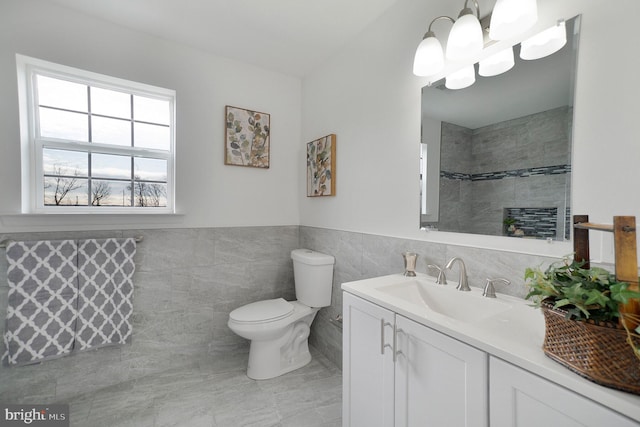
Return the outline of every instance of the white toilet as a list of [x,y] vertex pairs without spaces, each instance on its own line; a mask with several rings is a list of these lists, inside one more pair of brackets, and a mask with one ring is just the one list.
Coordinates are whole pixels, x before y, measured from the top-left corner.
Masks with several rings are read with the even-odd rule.
[[251,340],[247,376],[259,380],[273,378],[304,366],[311,361],[308,345],[310,327],[319,309],[330,305],[332,288],[334,257],[306,249],[297,249],[290,252],[293,263],[295,287],[297,301],[288,302],[281,298],[250,303],[232,311],[229,316],[228,326],[233,332],[242,337]]

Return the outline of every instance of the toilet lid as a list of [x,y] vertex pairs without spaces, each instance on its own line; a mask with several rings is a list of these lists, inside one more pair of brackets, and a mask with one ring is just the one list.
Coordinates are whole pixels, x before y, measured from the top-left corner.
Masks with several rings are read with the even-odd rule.
[[239,322],[254,323],[274,321],[287,317],[293,312],[294,306],[282,298],[265,300],[252,303],[245,305],[234,310],[230,313],[230,318],[235,321]]

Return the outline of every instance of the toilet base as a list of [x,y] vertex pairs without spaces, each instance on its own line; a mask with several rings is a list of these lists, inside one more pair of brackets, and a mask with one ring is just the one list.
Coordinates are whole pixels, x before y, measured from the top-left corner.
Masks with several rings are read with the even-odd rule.
[[308,339],[310,331],[310,324],[315,316],[316,312],[305,319],[294,324],[290,330],[281,338],[277,340],[268,340],[264,341],[256,340],[252,340],[250,346],[249,358],[247,372],[247,377],[257,380],[263,380],[277,377],[300,368],[308,364],[312,360],[308,345]]
[[[292,359],[283,365],[279,360],[275,363],[267,364],[265,359],[262,357],[265,355],[258,352],[250,352],[249,357],[249,362],[247,370],[247,376],[252,379],[257,380],[265,380],[277,377],[305,366],[311,362],[312,358],[308,350],[306,352],[299,355],[294,359]],[[260,360],[251,360],[257,358],[251,356],[257,354]],[[252,342],[252,348],[254,343]]]

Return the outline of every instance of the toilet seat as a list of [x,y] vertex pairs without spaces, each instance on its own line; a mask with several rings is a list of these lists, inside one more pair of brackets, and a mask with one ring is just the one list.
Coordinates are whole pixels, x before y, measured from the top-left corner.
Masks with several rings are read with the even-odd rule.
[[248,324],[253,323],[263,323],[276,321],[290,316],[294,310],[294,305],[281,298],[265,300],[252,303],[245,305],[234,310],[230,313],[230,319],[236,322]]

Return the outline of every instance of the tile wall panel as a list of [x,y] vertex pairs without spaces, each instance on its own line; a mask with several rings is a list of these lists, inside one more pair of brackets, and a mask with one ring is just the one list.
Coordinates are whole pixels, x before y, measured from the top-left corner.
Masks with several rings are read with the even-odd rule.
[[[505,277],[513,283],[507,287],[501,287],[496,291],[523,298],[527,292],[524,282],[524,272],[527,267],[551,263],[557,259],[544,257],[427,242],[423,241],[302,226],[300,230],[300,238],[301,246],[336,256],[333,288],[332,305],[321,310],[313,324],[310,343],[330,360],[341,366],[342,348],[341,331],[332,319],[342,314],[342,298],[341,283],[390,274],[401,274],[403,270],[402,251],[412,251],[418,253],[417,271],[426,272],[428,264],[444,265],[450,258],[457,256],[462,258],[466,265],[470,287],[483,287],[487,278]],[[458,267],[454,266],[453,270],[446,273],[451,280],[458,280]]]
[[[250,227],[201,229],[139,230],[69,233],[27,233],[0,235],[0,239],[51,239],[85,237],[144,236],[136,255],[133,331],[132,345],[105,348],[35,365],[16,368],[0,367],[0,402],[63,402],[76,396],[173,369],[181,369],[228,359],[228,354],[248,352],[248,342],[234,334],[227,328],[228,312],[244,304],[262,299],[282,297],[291,301],[295,297],[290,250],[301,247],[333,255],[336,259],[331,306],[321,309],[313,324],[310,344],[339,367],[342,361],[342,332],[336,318],[342,314],[341,283],[388,274],[400,274],[403,269],[402,251],[412,251],[420,254],[417,265],[418,271],[426,272],[428,264],[442,265],[453,256],[461,256],[467,265],[470,286],[482,287],[487,277],[504,277],[512,281],[512,285],[497,291],[519,296],[526,295],[523,276],[525,267],[553,262],[549,258],[352,232],[302,226]],[[7,300],[6,262],[3,253],[0,257],[0,316],[5,317]],[[458,270],[447,272],[451,280],[457,280]]]
[[[231,310],[244,304],[261,299],[281,297],[294,300],[293,272],[289,252],[299,246],[298,226],[195,229],[137,230],[95,232],[31,233],[0,234],[0,239],[29,240],[100,237],[143,236],[135,257],[133,336],[131,345],[104,348],[35,365],[19,367],[0,367],[0,401],[13,403],[30,402],[45,403],[57,401],[62,402],[74,396],[133,380],[170,369],[200,364],[224,353],[248,351],[248,342],[232,333],[227,326],[228,315]],[[4,333],[8,289],[4,251],[0,251],[0,332]],[[4,344],[0,342],[0,351],[4,353]]]

